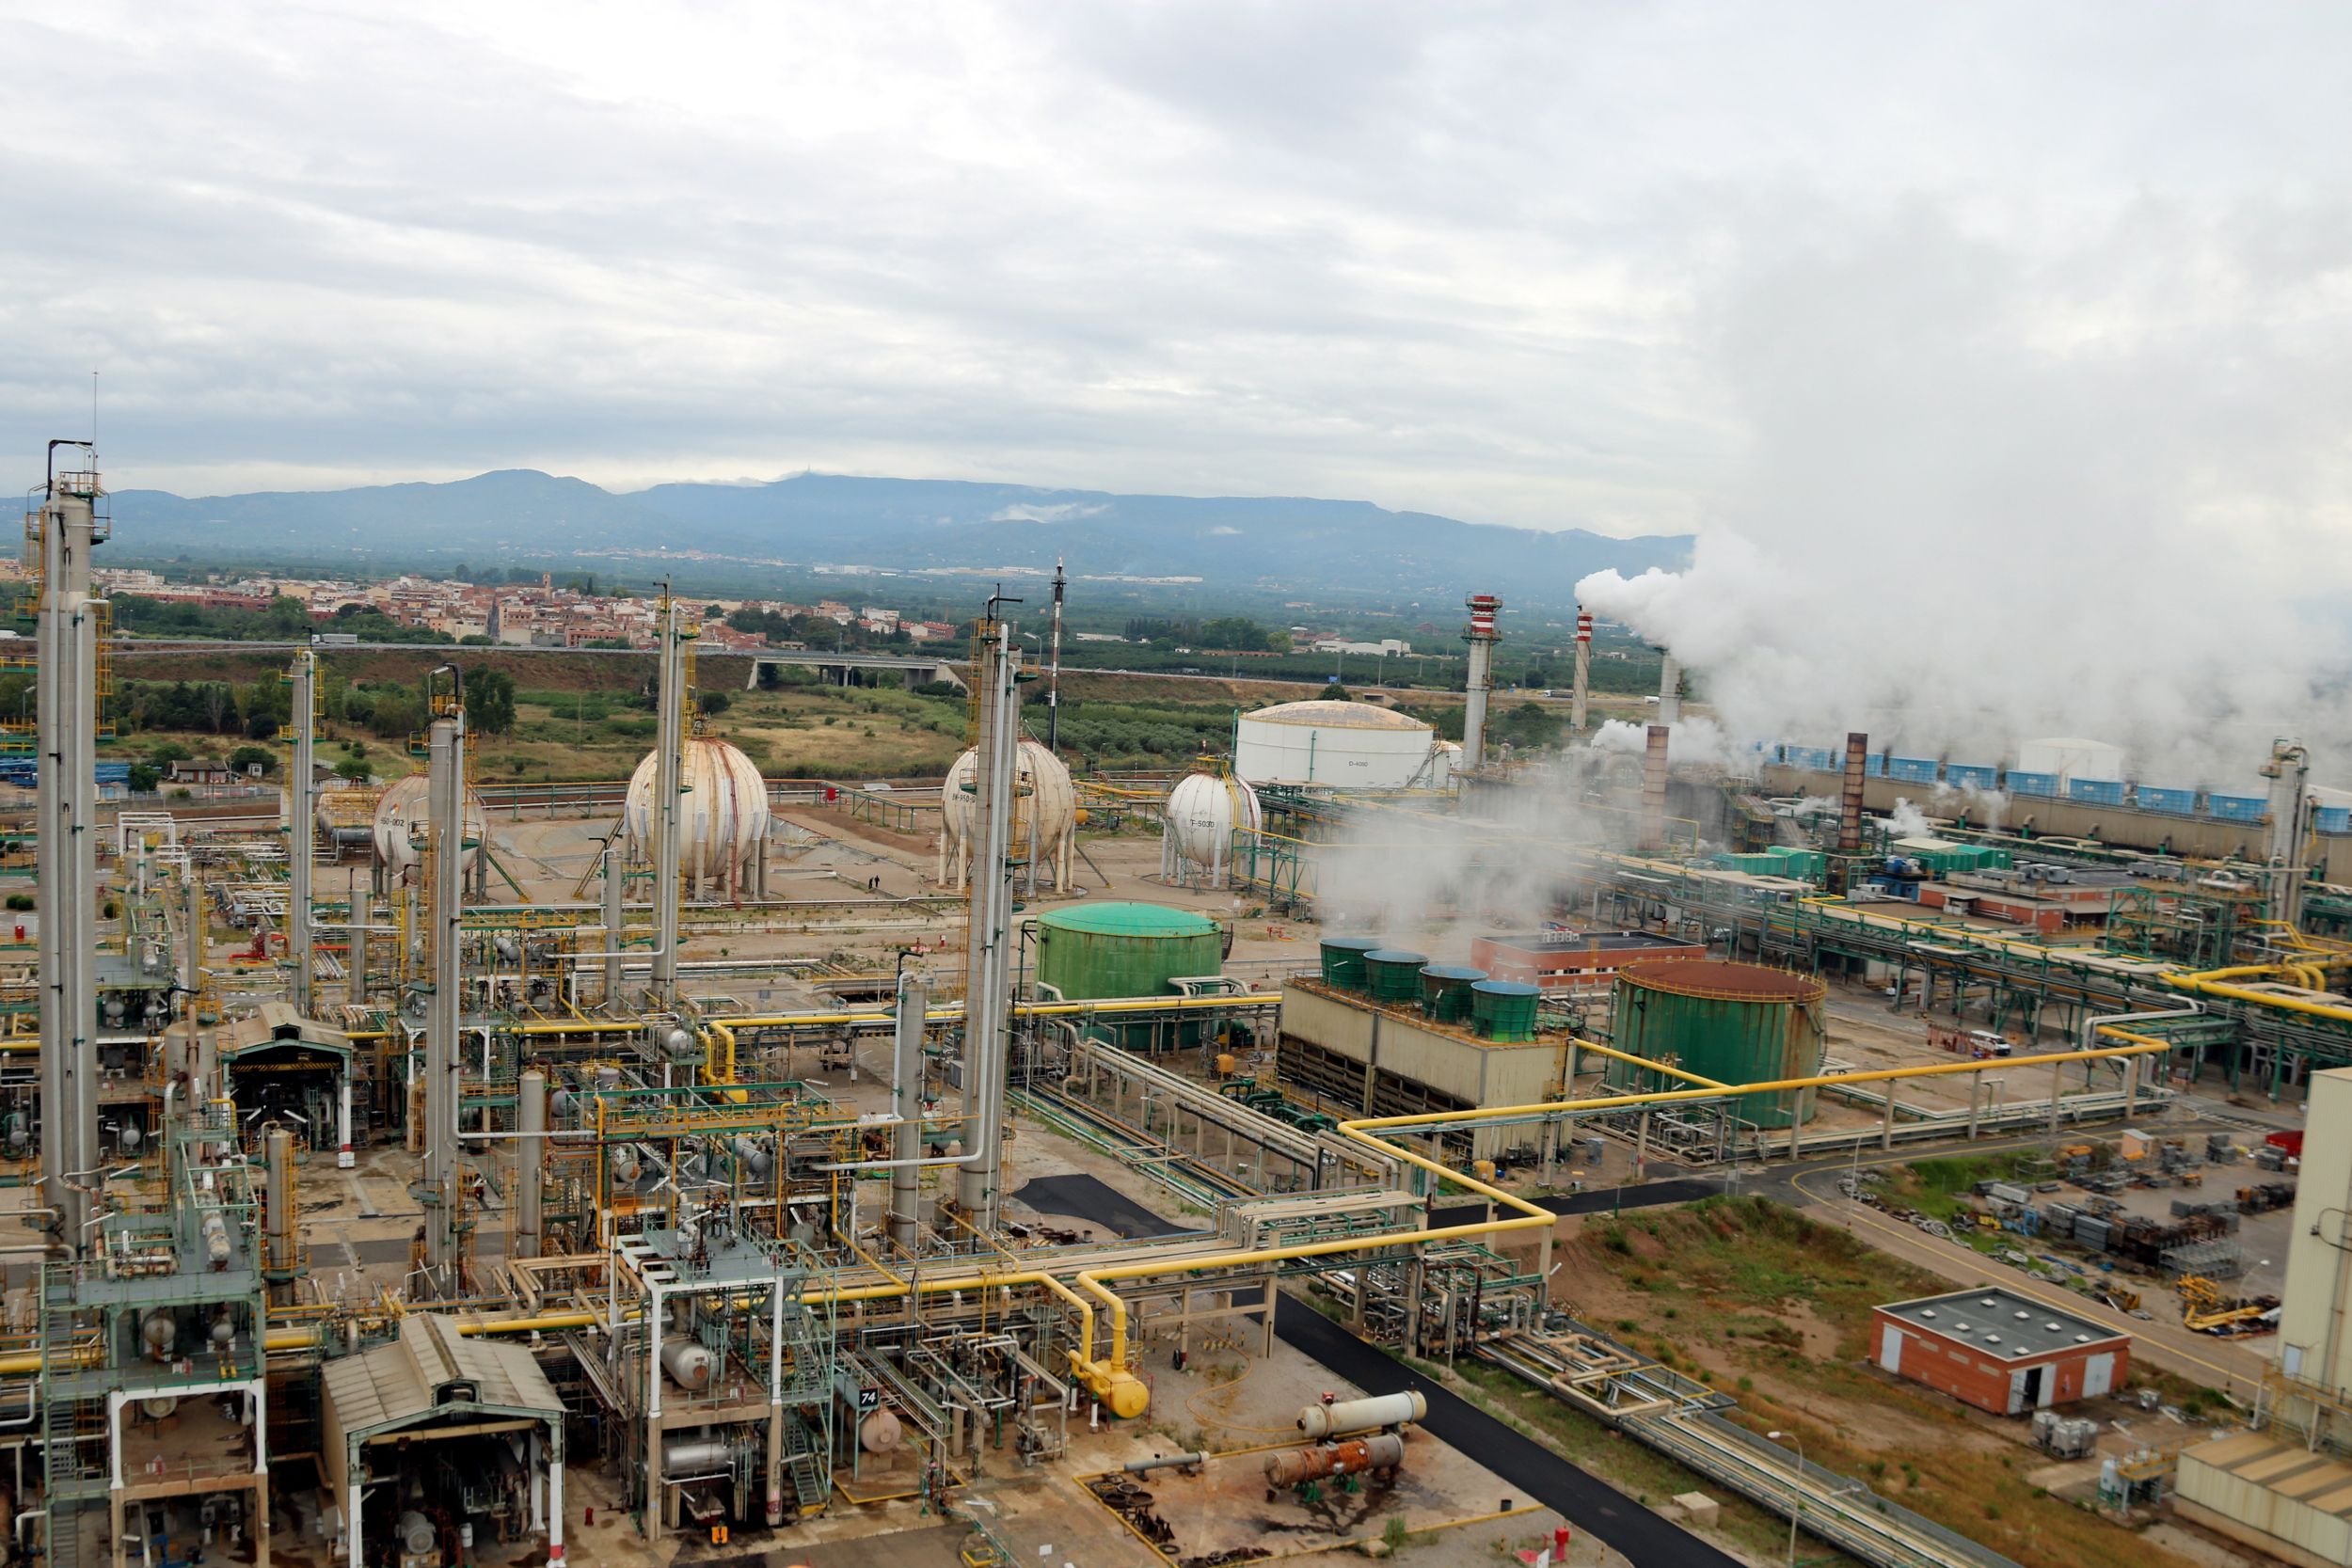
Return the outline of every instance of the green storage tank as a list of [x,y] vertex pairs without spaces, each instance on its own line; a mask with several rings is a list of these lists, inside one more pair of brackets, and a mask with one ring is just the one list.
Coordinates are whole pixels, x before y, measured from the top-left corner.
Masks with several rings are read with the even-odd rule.
[[1469,966],[1427,965],[1420,971],[1421,992],[1423,1010],[1432,1018],[1444,1022],[1463,1023],[1472,1016],[1471,985],[1487,978],[1487,972]]
[[1542,993],[1538,987],[1524,983],[1485,979],[1471,985],[1473,1027],[1480,1037],[1501,1042],[1521,1042],[1535,1039],[1538,1004]]
[[1420,971],[1428,963],[1426,955],[1403,949],[1382,948],[1365,953],[1364,961],[1370,993],[1376,1001],[1409,1006],[1417,1005],[1421,997]]
[[1364,960],[1366,954],[1385,946],[1383,938],[1331,937],[1321,942],[1321,978],[1327,985],[1359,993],[1368,989]]
[[[1219,974],[1224,956],[1224,933],[1216,922],[1199,912],[1133,902],[1082,904],[1042,914],[1037,921],[1035,972],[1037,979],[1071,1001],[1173,994],[1175,978]],[[1131,1046],[1153,1036],[1151,1024],[1097,1027],[1095,1033]],[[1157,1038],[1184,1044],[1198,1038],[1198,1023],[1187,1022],[1171,1029],[1162,1026]]]
[[[1752,1083],[1817,1075],[1822,1062],[1824,984],[1808,976],[1766,967],[1706,959],[1661,959],[1627,964],[1616,974],[1613,1033],[1615,1048],[1653,1060],[1668,1059],[1684,1070],[1727,1084]],[[1814,1091],[1738,1096],[1734,1114],[1758,1127],[1785,1129],[1813,1116]],[[1631,1090],[1690,1087],[1689,1084],[1622,1062],[1612,1062],[1606,1078],[1613,1086]]]

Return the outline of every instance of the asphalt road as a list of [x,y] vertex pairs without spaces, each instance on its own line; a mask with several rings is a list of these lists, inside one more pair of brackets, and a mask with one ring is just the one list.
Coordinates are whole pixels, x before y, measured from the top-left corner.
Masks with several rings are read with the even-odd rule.
[[1286,1343],[1352,1383],[1373,1392],[1421,1391],[1429,1412],[1420,1425],[1518,1489],[1508,1500],[1513,1508],[1532,1506],[1559,1513],[1578,1530],[1596,1536],[1640,1568],[1740,1568],[1739,1560],[1652,1512],[1538,1443],[1350,1334],[1308,1307],[1285,1295],[1277,1304],[1277,1335]]

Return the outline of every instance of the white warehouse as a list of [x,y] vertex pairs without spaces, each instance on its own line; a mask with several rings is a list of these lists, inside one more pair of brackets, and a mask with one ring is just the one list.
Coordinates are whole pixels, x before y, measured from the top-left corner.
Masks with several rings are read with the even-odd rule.
[[1250,784],[1318,784],[1354,788],[1442,787],[1450,782],[1453,750],[1442,745],[1427,722],[1372,705],[1340,701],[1311,700],[1276,705],[1241,717],[1237,728],[1233,772]]

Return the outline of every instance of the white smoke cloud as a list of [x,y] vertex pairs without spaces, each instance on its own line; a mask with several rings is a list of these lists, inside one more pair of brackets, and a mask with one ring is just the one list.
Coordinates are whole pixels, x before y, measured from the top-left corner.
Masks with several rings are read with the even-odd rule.
[[1586,577],[1577,591],[1586,607],[1675,650],[1734,736],[1834,746],[1848,730],[1867,731],[1875,750],[1989,765],[2034,736],[2083,734],[2123,745],[2137,777],[2249,789],[2272,735],[2299,734],[2340,772],[2349,723],[2343,594],[2352,575],[2352,380],[2340,372],[2352,341],[2352,217],[2340,206],[2252,201],[2199,211],[2142,198],[2103,216],[2071,217],[2051,242],[1978,233],[1925,210],[1753,266],[1724,296],[1716,329],[1751,439],[1739,477],[1717,495],[1687,571]]

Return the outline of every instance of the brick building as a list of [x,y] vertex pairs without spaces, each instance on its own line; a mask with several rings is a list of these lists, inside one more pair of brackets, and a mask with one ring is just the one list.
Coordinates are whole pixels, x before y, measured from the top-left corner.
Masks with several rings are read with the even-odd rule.
[[1878,1307],[1874,1310],[1872,1357],[1881,1368],[1995,1414],[2015,1415],[2110,1392],[2128,1380],[2130,1336],[2009,1290],[1990,1287]]

